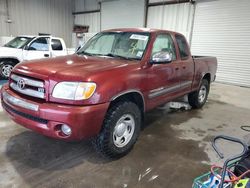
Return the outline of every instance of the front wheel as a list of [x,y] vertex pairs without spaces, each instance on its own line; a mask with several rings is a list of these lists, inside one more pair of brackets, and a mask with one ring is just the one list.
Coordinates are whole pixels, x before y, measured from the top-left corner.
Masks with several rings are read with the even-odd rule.
[[9,78],[10,75],[12,70],[13,70],[14,66],[14,63],[10,61],[4,61],[0,66],[0,74],[2,78]]
[[204,79],[203,79],[201,84],[199,90],[196,91],[189,94],[188,97],[188,101],[190,105],[194,108],[199,108],[204,107],[202,106],[206,103],[209,91],[210,86],[208,80]]
[[118,158],[123,156],[127,154],[133,147],[139,135],[141,124],[141,112],[136,104],[132,102],[126,101],[122,101],[113,105],[108,111],[104,120],[103,126],[101,131],[97,137],[93,141],[94,146],[97,151],[106,157],[113,158]]

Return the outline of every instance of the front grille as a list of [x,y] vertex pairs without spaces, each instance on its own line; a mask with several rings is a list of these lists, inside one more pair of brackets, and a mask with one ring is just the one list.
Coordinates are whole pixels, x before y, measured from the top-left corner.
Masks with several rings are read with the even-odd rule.
[[10,78],[10,88],[19,93],[33,97],[39,98],[41,99],[45,99],[45,89],[44,82],[40,80],[38,80],[15,74],[12,74]]
[[22,112],[18,111],[14,109],[8,105],[3,101],[2,100],[3,107],[8,111],[16,114],[25,118],[39,123],[46,124],[48,123],[48,120],[47,120],[33,116]]

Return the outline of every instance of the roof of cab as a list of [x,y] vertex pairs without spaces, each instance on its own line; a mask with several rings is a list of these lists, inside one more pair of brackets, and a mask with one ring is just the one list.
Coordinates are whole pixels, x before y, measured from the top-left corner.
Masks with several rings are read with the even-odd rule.
[[16,37],[24,37],[31,38],[44,37],[48,37],[54,39],[61,39],[63,38],[56,37],[49,35],[19,35]]
[[154,33],[165,32],[174,33],[178,33],[173,31],[167,30],[158,29],[148,28],[118,28],[114,29],[105,30],[102,32],[143,32]]

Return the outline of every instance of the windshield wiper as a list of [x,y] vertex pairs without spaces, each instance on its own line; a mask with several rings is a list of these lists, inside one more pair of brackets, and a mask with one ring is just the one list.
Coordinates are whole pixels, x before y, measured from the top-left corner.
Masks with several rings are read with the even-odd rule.
[[79,52],[77,52],[78,55],[83,54],[83,55],[92,56],[97,55],[95,54],[90,53],[83,51]]
[[122,56],[111,53],[107,53],[109,54],[103,54],[103,56],[107,56],[111,57],[125,59],[129,59],[126,57]]
[[110,57],[123,59],[128,60],[138,60],[140,59],[136,58],[121,56],[116,54],[111,53],[103,54],[94,54],[82,51],[83,52],[77,52],[77,54],[82,54],[90,56],[106,56]]
[[129,60],[139,60],[137,58],[127,57],[115,54],[111,53],[107,53],[109,54],[102,54],[103,56],[107,56],[111,57],[124,59]]

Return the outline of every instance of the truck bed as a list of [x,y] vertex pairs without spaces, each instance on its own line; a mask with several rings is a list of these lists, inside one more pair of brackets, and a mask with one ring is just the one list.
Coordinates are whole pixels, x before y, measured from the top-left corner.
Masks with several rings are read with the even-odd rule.
[[217,59],[216,57],[208,56],[192,56],[193,58],[195,69],[194,83],[193,88],[195,88],[197,89],[199,85],[199,83],[195,81],[202,79],[199,77],[202,76],[205,72],[209,72],[211,76],[210,80],[211,82],[215,80],[216,76],[217,64]]

